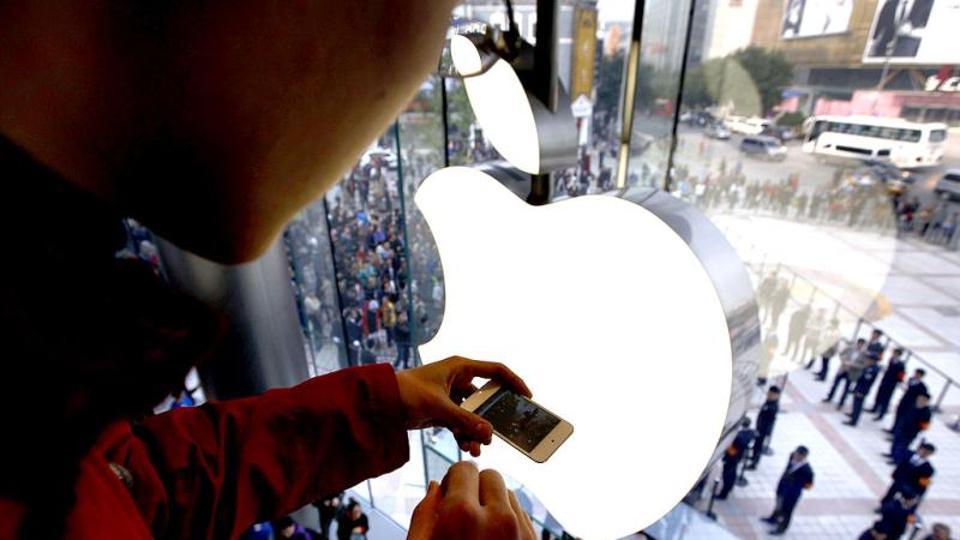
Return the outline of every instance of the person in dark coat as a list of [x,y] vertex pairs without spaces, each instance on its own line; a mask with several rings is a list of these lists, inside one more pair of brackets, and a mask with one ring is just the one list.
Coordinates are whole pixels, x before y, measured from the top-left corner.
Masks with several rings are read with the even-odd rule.
[[879,530],[886,532],[888,540],[899,540],[908,527],[916,522],[916,507],[919,500],[918,496],[910,490],[906,490],[890,501],[884,504],[881,509],[881,520],[873,527]]
[[320,537],[324,540],[329,540],[329,532],[332,524],[341,508],[344,493],[341,492],[336,494],[324,497],[319,500],[314,502],[313,506],[318,510],[320,526]]
[[905,379],[906,365],[903,356],[904,351],[901,347],[893,350],[892,354],[879,385],[873,407],[869,412],[877,414],[873,420],[878,421],[883,419],[889,407],[896,386]]
[[767,441],[772,434],[779,408],[779,401],[781,393],[781,389],[776,386],[771,386],[768,391],[766,401],[761,407],[757,417],[757,438],[753,446],[753,450],[751,456],[751,461],[747,467],[748,470],[756,469],[762,456]]
[[366,539],[370,528],[368,519],[357,501],[351,499],[344,511],[337,519],[337,540],[349,540]]
[[298,523],[291,516],[287,516],[274,521],[273,526],[274,536],[275,540],[319,540],[322,538],[318,532],[308,528]]
[[751,428],[751,422],[749,418],[744,418],[741,422],[741,428],[734,440],[727,449],[723,458],[722,488],[716,499],[725,500],[729,494],[735,486],[739,466],[757,435],[755,431]]
[[899,462],[892,475],[893,482],[881,502],[881,506],[890,501],[899,493],[909,490],[922,498],[932,481],[935,471],[928,459],[936,450],[934,445],[928,442],[923,442],[918,448],[916,452],[909,452],[905,458]]
[[883,332],[878,329],[873,329],[870,339],[867,345],[867,352],[876,355],[881,358],[886,349],[886,345],[882,344]]
[[853,408],[848,420],[845,424],[856,427],[863,409],[864,402],[879,374],[880,370],[878,365],[879,357],[874,353],[868,353],[867,361],[867,365],[861,373],[855,384],[853,392],[854,393]]
[[908,412],[904,413],[904,418],[894,433],[889,456],[892,464],[907,458],[909,454],[909,447],[920,432],[925,431],[929,426],[933,414],[929,406],[930,395],[925,393],[917,396],[915,408]]
[[925,369],[919,368],[915,370],[913,377],[908,380],[906,389],[898,404],[893,427],[887,431],[887,433],[894,434],[906,413],[910,411],[914,408],[916,401],[916,397],[921,394],[928,394],[928,390],[923,380],[925,373]]
[[777,527],[769,533],[775,535],[783,535],[789,527],[792,515],[804,490],[812,489],[814,480],[814,473],[807,460],[810,451],[804,446],[799,446],[791,455],[786,468],[778,484],[776,492],[776,505],[772,514],[762,520]]

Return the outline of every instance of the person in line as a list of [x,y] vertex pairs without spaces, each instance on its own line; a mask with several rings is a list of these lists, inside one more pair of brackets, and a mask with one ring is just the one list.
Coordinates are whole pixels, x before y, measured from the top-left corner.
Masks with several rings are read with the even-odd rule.
[[873,407],[868,411],[875,414],[874,421],[881,421],[885,416],[888,410],[894,392],[897,386],[905,379],[906,369],[906,365],[903,358],[904,348],[895,348],[892,353],[880,382]]
[[932,482],[932,478],[936,471],[928,459],[936,450],[935,446],[929,442],[923,441],[915,452],[909,452],[898,463],[892,475],[893,482],[881,501],[881,506],[894,498],[896,494],[908,490],[912,491],[922,498]]
[[726,499],[735,486],[738,473],[739,466],[756,437],[756,433],[751,427],[751,420],[748,418],[743,418],[741,422],[741,428],[738,432],[733,441],[727,449],[722,459],[723,464],[722,475],[722,488],[716,499],[722,500]]
[[848,345],[840,354],[841,365],[834,378],[834,381],[828,394],[822,401],[825,403],[830,403],[841,384],[843,384],[840,402],[841,406],[850,387],[859,375],[860,367],[860,357],[866,346],[866,340],[860,338],[853,344]]
[[320,528],[320,537],[324,540],[329,540],[329,534],[331,526],[339,512],[342,511],[343,491],[335,494],[323,497],[319,500],[314,502],[313,506],[318,509]]
[[801,497],[804,490],[812,489],[814,482],[814,472],[807,460],[809,453],[808,447],[800,446],[790,455],[787,466],[778,483],[776,491],[776,502],[774,510],[770,516],[761,520],[776,526],[769,534],[775,535],[783,535],[789,527],[792,515]]
[[794,361],[796,361],[801,352],[801,344],[807,330],[808,322],[811,315],[811,309],[810,305],[805,305],[794,312],[791,316],[788,325],[788,333],[786,346],[781,355],[789,357]]
[[920,433],[928,428],[933,414],[929,406],[930,395],[924,393],[916,396],[915,406],[909,411],[904,413],[904,416],[893,435],[890,453],[885,456],[890,458],[890,464],[901,462],[909,456],[909,447]]
[[908,413],[914,410],[917,396],[928,393],[927,385],[922,381],[925,376],[925,370],[921,368],[917,368],[912,376],[907,382],[906,388],[898,403],[892,428],[885,430],[888,434],[894,434]]
[[746,470],[755,470],[758,466],[768,440],[772,434],[779,409],[779,401],[781,393],[781,389],[776,386],[771,386],[768,390],[765,403],[761,407],[757,416],[757,438],[753,445],[753,449],[751,455],[751,460]]
[[915,493],[908,489],[899,493],[896,497],[881,506],[881,519],[873,526],[877,530],[886,532],[887,540],[899,540],[909,526],[916,522],[916,509],[919,498]]
[[276,540],[319,540],[322,538],[319,532],[308,528],[298,523],[291,516],[286,516],[274,522],[273,525],[274,535]]
[[806,360],[807,369],[810,369],[815,358],[821,351],[821,341],[826,335],[827,329],[826,310],[820,307],[809,320],[804,334],[802,351],[800,354],[800,361]]
[[780,319],[786,307],[790,297],[790,287],[789,282],[785,279],[781,279],[777,288],[772,297],[770,310],[771,318],[771,322],[770,327],[774,329],[778,327]]
[[[830,360],[836,355],[840,348],[842,340],[839,328],[839,320],[835,318],[831,320],[829,328],[826,331],[820,343],[827,346],[820,355],[821,363],[820,370],[815,377],[819,381],[826,381],[829,371]],[[807,367],[812,369],[813,357]]]
[[882,357],[886,349],[886,345],[881,341],[884,335],[882,331],[878,329],[872,330],[870,339],[867,345],[867,352]]
[[370,529],[368,517],[363,512],[359,503],[355,499],[350,499],[344,510],[337,519],[337,540],[365,540]]
[[[306,205],[323,194],[399,113],[437,63],[455,0],[277,3],[242,0],[222,4],[178,2],[67,2],[7,2],[0,9],[0,171],[6,188],[0,220],[3,246],[18,262],[0,266],[0,335],[4,344],[3,380],[12,382],[0,396],[0,427],[24,443],[0,445],[0,535],[4,538],[235,538],[257,520],[278,519],[322,496],[400,467],[409,457],[408,430],[442,425],[453,430],[463,448],[476,455],[493,434],[488,422],[458,406],[475,377],[494,378],[528,396],[527,386],[504,365],[456,358],[394,374],[389,364],[351,368],[259,395],[149,416],[151,408],[180,387],[190,368],[213,357],[229,366],[229,347],[220,348],[228,323],[216,308],[175,290],[147,264],[115,257],[126,243],[123,217],[132,217],[169,242],[213,262],[230,265],[254,261],[276,243],[286,224]],[[533,526],[497,473],[466,463],[451,466],[444,491],[433,484],[413,514],[409,533],[417,539],[534,539]],[[83,309],[68,325],[50,325],[49,306],[55,303]]]
[[856,426],[861,415],[866,397],[870,392],[879,374],[880,369],[878,365],[879,357],[874,353],[867,353],[867,364],[856,381],[853,391],[854,397],[852,411],[849,416],[849,420],[845,423],[850,426]]

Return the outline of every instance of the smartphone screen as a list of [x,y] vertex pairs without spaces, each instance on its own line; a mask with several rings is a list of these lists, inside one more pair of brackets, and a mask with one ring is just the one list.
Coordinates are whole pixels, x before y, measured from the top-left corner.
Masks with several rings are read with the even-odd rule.
[[476,409],[476,413],[490,422],[495,430],[502,436],[508,439],[526,452],[531,452],[562,420],[524,397],[505,388],[501,388],[489,399]]

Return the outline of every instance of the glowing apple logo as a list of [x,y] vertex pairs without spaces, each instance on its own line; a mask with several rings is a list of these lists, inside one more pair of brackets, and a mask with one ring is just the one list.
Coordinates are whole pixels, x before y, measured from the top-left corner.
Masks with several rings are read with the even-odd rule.
[[[526,204],[492,177],[475,169],[447,168],[426,179],[414,198],[433,232],[441,258],[446,289],[445,317],[435,338],[418,349],[425,363],[456,354],[506,362],[530,383],[535,399],[575,425],[575,433],[546,464],[536,464],[498,439],[483,454],[480,465],[494,467],[529,487],[568,531],[590,539],[620,538],[648,526],[672,509],[692,487],[714,455],[726,427],[746,409],[745,395],[730,390],[750,386],[756,369],[755,357],[738,368],[733,363],[735,347],[754,349],[759,336],[749,283],[737,259],[725,259],[723,271],[741,272],[748,300],[740,314],[729,320],[730,305],[690,246],[704,238],[683,237],[659,216],[637,203],[610,196],[588,196],[536,207]],[[736,317],[751,331],[744,347],[737,345]]]

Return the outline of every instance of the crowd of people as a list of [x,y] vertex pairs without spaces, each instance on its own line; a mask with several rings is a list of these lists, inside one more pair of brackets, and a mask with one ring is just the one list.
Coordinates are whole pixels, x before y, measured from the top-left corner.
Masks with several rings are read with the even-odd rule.
[[[395,165],[387,156],[375,154],[360,161],[326,196],[325,203],[318,203],[304,212],[288,227],[287,234],[295,275],[295,288],[300,299],[302,322],[317,351],[325,344],[344,343],[339,364],[330,368],[390,361],[398,370],[413,366],[413,346],[435,333],[442,315],[444,297],[439,258],[425,222],[417,212],[408,208],[405,216],[400,204],[400,177]],[[430,164],[412,159],[408,173],[421,181],[426,175]],[[320,240],[328,231],[332,244],[332,254]],[[407,201],[412,199],[413,183],[405,183]]]
[[[809,348],[788,344],[788,350],[801,350],[806,370],[814,369],[815,380],[826,382],[834,357],[840,362],[823,403],[833,404],[836,398],[836,410],[846,413],[848,426],[857,427],[863,412],[872,413],[874,422],[882,422],[888,414],[897,388],[903,392],[893,410],[893,422],[885,431],[891,448],[884,455],[892,468],[890,486],[876,508],[879,518],[861,536],[861,540],[895,540],[901,538],[916,521],[918,509],[933,480],[935,469],[930,460],[936,451],[934,444],[920,436],[929,427],[932,417],[929,392],[924,380],[926,371],[918,367],[908,378],[904,348],[893,348],[888,352],[888,343],[882,331],[874,329],[869,338],[859,338],[851,343],[832,333],[828,336],[799,332],[802,340],[814,340]],[[739,430],[722,459],[722,481],[716,499],[725,500],[738,484],[738,479],[755,469],[764,455],[774,431],[782,388],[771,386],[756,416],[755,427],[749,418],[744,418]],[[793,451],[776,489],[774,510],[764,521],[774,526],[771,534],[784,535],[804,491],[813,487],[814,472],[808,461],[809,449],[801,445]],[[944,524],[934,524],[929,539],[949,538],[949,530]],[[764,310],[767,318],[776,319],[775,305]],[[864,406],[872,394],[874,399],[869,409]],[[822,329],[822,321],[813,328]],[[810,328],[800,325],[807,333]]]
[[367,540],[367,534],[370,530],[369,519],[356,499],[348,498],[341,492],[315,501],[312,505],[318,512],[319,531],[299,523],[293,516],[286,516],[274,521],[255,524],[241,536],[241,540],[330,540],[331,531],[335,533],[335,540]]

